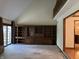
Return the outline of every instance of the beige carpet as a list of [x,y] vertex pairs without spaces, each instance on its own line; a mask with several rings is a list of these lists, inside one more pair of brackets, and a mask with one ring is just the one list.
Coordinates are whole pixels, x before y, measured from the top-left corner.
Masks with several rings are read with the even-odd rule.
[[5,48],[5,52],[4,53],[0,58],[1,59],[65,59],[64,55],[61,53],[57,46],[49,45],[23,45],[19,44],[13,45],[13,44]]

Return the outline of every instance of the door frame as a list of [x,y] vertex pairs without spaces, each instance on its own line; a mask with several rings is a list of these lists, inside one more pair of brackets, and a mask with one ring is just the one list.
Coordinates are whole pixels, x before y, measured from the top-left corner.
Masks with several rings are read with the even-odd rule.
[[[63,19],[63,49],[65,52],[65,23],[66,19],[70,17],[71,16],[75,17],[72,15],[78,12],[79,12],[79,10],[78,10],[74,12]],[[75,26],[74,27],[74,33],[75,31]],[[75,45],[74,43],[74,47],[75,49]],[[78,17],[79,17],[79,16],[75,16]],[[74,42],[75,44],[75,39]],[[75,24],[75,20],[74,23]],[[74,36],[75,36],[75,35],[74,34]]]
[[[75,32],[75,22],[79,21],[79,20],[74,20],[74,34]],[[75,33],[74,35],[74,43],[75,43]],[[78,17],[79,17],[79,16],[78,15]],[[75,45],[75,44],[74,44],[74,45]]]

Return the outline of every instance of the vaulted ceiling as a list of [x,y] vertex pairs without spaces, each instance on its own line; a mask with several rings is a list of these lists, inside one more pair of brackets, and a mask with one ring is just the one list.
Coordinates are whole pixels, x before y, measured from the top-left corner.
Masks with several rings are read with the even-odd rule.
[[52,20],[53,16],[53,9],[56,3],[56,0],[0,0],[0,16],[7,19],[11,20],[15,20],[17,22],[15,23],[22,24],[26,24],[29,25],[27,24],[32,25],[34,24],[35,25],[51,25],[55,23],[56,23],[56,22]]
[[[18,24],[34,25],[51,25],[56,24],[56,21],[53,20],[53,15],[53,10],[55,6],[55,4],[58,5],[56,2],[61,0],[1,0],[0,1],[0,16],[7,19],[12,20],[13,20]],[[55,13],[57,14],[54,18],[55,19],[57,19],[61,17],[62,16],[63,17],[68,15],[76,10],[78,10],[79,8],[78,9],[79,5],[79,0],[65,0],[65,3],[66,1],[65,5],[64,4],[61,4],[65,6],[62,7],[63,8],[59,7],[61,8],[59,12],[59,10],[57,7],[58,11]],[[64,0],[62,0],[63,2]],[[59,3],[61,3],[60,1]]]
[[28,9],[25,10],[20,16],[16,18],[16,23],[20,24],[24,24],[23,25],[25,24],[30,25],[51,25],[56,24],[56,21],[53,21],[53,9],[56,3],[56,0],[33,0],[31,4]]
[[13,20],[17,17],[27,8],[28,10],[28,8],[32,2],[32,0],[0,0],[0,16],[1,16],[8,19]]

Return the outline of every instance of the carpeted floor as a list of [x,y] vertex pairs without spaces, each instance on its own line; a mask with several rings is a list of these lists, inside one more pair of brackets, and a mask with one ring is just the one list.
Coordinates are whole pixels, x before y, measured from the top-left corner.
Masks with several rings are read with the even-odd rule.
[[59,48],[57,46],[51,45],[25,45],[17,44],[13,45],[14,44],[10,45],[9,46],[5,48],[5,51],[0,58],[1,59],[66,59],[64,55],[63,56],[62,52],[60,52]]

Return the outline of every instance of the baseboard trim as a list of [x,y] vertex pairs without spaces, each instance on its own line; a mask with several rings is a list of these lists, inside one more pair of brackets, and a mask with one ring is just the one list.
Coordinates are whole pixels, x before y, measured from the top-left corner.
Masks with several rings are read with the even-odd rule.
[[67,49],[76,49],[74,48],[64,48]]
[[65,59],[70,59],[70,58],[65,52],[60,49],[58,45],[57,46],[60,50],[60,52],[67,58]]

